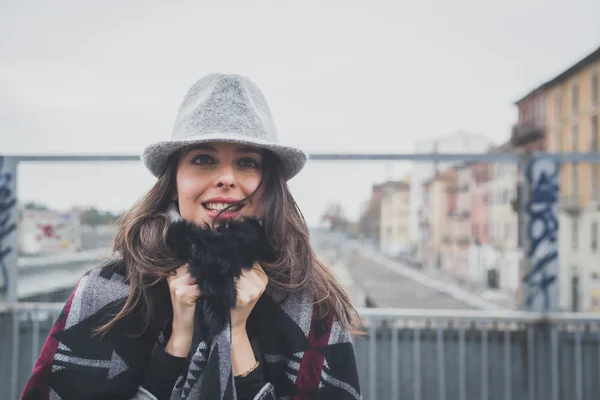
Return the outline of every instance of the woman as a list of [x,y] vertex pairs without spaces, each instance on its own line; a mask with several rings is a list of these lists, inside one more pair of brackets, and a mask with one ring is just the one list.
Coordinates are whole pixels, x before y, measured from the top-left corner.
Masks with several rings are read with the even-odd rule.
[[[154,187],[123,216],[115,242],[115,258],[100,268],[92,269],[82,278],[48,337],[21,399],[338,399],[361,398],[350,333],[355,332],[356,313],[340,285],[317,259],[310,246],[307,227],[286,185],[304,166],[308,158],[304,152],[278,143],[276,130],[265,97],[252,82],[243,76],[214,74],[200,79],[187,93],[179,111],[172,138],[146,147],[141,159],[158,179]],[[260,247],[270,250],[250,258],[247,265],[234,265],[242,254],[256,253]],[[207,275],[205,264],[214,264],[234,275]],[[251,228],[263,233],[255,243],[247,240],[251,221],[259,221]],[[225,305],[225,323],[220,326],[216,303]],[[227,305],[228,294],[232,294],[232,304]]]

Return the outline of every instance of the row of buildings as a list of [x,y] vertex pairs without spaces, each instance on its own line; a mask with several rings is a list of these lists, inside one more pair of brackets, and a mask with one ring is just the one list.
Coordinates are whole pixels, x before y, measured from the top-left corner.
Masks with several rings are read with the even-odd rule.
[[[471,163],[445,164],[424,163],[414,167],[407,179],[374,185],[371,200],[363,215],[372,221],[381,250],[389,254],[411,256],[425,268],[439,269],[459,280],[509,293],[519,299],[522,286],[522,259],[521,214],[518,208],[517,193],[522,174],[517,164],[495,163]],[[505,143],[494,146],[484,136],[460,133],[419,144],[417,153],[552,152],[600,152],[600,48],[554,78],[542,84],[517,101],[518,119]],[[559,222],[559,303],[562,310],[600,310],[600,264],[598,260],[598,226],[600,222],[600,164],[579,163],[561,165],[559,179],[560,201]]]

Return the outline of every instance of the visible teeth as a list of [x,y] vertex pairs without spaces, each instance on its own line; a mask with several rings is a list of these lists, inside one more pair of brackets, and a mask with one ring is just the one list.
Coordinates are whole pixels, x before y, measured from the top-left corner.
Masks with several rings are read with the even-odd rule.
[[[230,204],[224,203],[204,203],[205,207],[210,210],[216,211],[220,211],[230,206]],[[232,211],[236,211],[240,209],[241,208],[237,205],[234,206],[229,209]]]

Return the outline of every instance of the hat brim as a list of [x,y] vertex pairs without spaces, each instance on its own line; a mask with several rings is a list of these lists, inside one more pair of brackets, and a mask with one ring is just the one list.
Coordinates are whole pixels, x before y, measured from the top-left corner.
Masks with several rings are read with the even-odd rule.
[[248,145],[269,150],[279,157],[281,162],[282,170],[285,179],[289,180],[298,174],[303,168],[308,160],[308,154],[302,150],[292,147],[265,141],[236,134],[205,134],[178,139],[173,139],[154,143],[146,147],[141,156],[142,162],[155,177],[159,177],[165,171],[169,157],[176,152],[186,147],[196,144],[211,142],[220,142],[241,144]]

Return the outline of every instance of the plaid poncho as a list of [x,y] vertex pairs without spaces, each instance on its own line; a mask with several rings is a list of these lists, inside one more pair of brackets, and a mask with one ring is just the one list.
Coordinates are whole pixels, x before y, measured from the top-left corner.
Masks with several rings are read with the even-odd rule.
[[[95,268],[82,277],[48,336],[32,374],[25,387],[21,400],[154,399],[142,386],[145,369],[149,362],[154,346],[162,345],[166,339],[162,329],[167,319],[157,315],[151,328],[141,335],[133,335],[139,330],[140,322],[135,315],[126,318],[103,338],[92,335],[93,329],[106,322],[121,308],[129,290],[122,272],[115,268]],[[306,295],[294,295],[281,304],[276,291],[269,286],[255,307],[257,339],[253,344],[257,355],[263,363],[265,378],[268,383],[256,399],[360,399],[360,394],[354,352],[350,336],[333,318],[315,319],[312,299]],[[232,371],[230,330],[228,326],[208,341],[200,333],[195,335],[186,372],[175,383],[171,399],[237,399]]]

